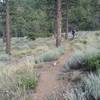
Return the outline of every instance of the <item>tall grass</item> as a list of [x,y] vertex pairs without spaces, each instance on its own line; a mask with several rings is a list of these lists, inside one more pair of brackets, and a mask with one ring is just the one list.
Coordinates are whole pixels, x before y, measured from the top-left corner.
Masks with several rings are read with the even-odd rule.
[[85,89],[88,90],[89,94],[96,100],[100,100],[100,73],[97,75],[92,73],[88,75],[89,76],[84,78],[84,83],[86,84]]
[[73,88],[69,90],[67,90],[65,91],[64,96],[64,100],[87,100],[86,97],[87,92],[82,90],[81,88],[77,89],[79,88]]
[[34,71],[34,67],[33,64],[29,63],[31,62],[26,61],[24,62],[22,62],[18,64],[13,64],[9,66],[5,66],[7,67],[3,66],[6,68],[1,68],[0,73],[0,99],[3,100],[28,100],[30,99],[26,99],[28,96],[29,98],[29,96],[31,92],[30,93],[31,89],[33,91],[35,88],[37,84],[37,79],[36,75]]

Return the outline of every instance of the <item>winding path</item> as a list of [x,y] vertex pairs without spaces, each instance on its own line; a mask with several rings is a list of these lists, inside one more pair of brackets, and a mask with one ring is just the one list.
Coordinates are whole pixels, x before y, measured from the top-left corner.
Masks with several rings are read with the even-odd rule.
[[51,94],[53,92],[57,89],[60,89],[58,88],[62,85],[62,81],[60,80],[58,80],[58,76],[63,68],[63,66],[65,62],[65,60],[66,60],[70,57],[71,53],[71,51],[67,51],[67,53],[66,53],[55,62],[52,62],[52,64],[49,64],[52,66],[50,68],[46,68],[45,66],[44,70],[41,70],[40,73],[40,77],[37,88],[36,89],[36,93],[34,95],[34,100],[44,100],[44,97]]

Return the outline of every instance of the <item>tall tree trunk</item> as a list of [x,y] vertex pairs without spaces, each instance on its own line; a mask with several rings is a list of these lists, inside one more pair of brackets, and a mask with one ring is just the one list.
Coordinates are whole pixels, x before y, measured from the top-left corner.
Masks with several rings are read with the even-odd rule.
[[3,42],[6,42],[6,38],[5,27],[5,20],[4,22],[5,18],[5,13],[3,9],[6,7],[4,7],[5,1],[6,0],[2,0],[1,5],[2,3],[2,12],[1,10],[0,15],[2,19],[3,31],[3,38],[2,36]]
[[9,8],[9,2],[10,1],[6,0],[6,53],[10,55],[11,53],[11,41],[10,28],[10,21]]
[[5,21],[4,20],[5,16],[3,15],[2,14],[2,19],[3,31],[3,38],[2,36],[4,44],[6,41],[6,33],[5,29],[6,31],[5,25]]
[[62,18],[61,13],[61,0],[55,0],[56,2],[55,1],[56,5],[56,46],[59,47],[61,43],[61,20],[62,20],[61,16]]
[[68,0],[66,0],[66,30],[65,39],[69,38],[68,37]]
[[6,34],[7,33],[3,32],[3,41],[5,44],[6,40]]

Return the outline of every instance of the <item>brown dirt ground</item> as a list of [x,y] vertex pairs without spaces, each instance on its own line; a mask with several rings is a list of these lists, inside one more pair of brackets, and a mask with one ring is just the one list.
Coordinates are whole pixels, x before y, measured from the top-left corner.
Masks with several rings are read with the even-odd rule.
[[71,54],[72,51],[70,51],[72,50],[68,51],[65,53],[64,54],[64,55],[57,60],[58,61],[48,63],[47,66],[50,65],[50,67],[46,67],[46,64],[45,67],[43,67],[40,71],[40,76],[37,88],[36,89],[36,93],[34,95],[34,100],[44,100],[44,97],[51,94],[51,93],[57,89],[63,84],[62,81],[63,80],[58,80],[59,73],[60,73],[63,68],[63,66],[65,62],[65,60],[69,58]]

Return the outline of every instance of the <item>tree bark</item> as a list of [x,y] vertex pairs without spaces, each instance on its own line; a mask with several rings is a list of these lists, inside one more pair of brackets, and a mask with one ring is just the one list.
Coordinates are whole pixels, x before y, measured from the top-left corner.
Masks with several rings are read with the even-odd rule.
[[0,15],[2,19],[3,31],[3,38],[2,36],[3,42],[6,42],[6,38],[5,27],[5,20],[4,22],[5,18],[5,13],[3,9],[4,9],[5,0],[3,0],[0,2],[2,5],[2,9],[0,13]]
[[11,41],[10,28],[10,21],[9,8],[9,2],[10,1],[6,0],[6,53],[10,55],[11,53]]
[[66,30],[65,39],[69,38],[68,37],[68,0],[66,0]]
[[7,42],[6,41],[6,34],[7,33],[3,32],[3,43]]
[[59,47],[61,44],[61,20],[62,20],[61,16],[62,18],[61,13],[61,0],[55,0],[56,2],[55,1],[56,5],[56,47]]
[[4,44],[6,41],[6,33],[5,29],[6,31],[5,25],[6,27],[5,21],[5,17],[6,16],[2,15],[2,19],[3,31],[3,38],[2,36]]

